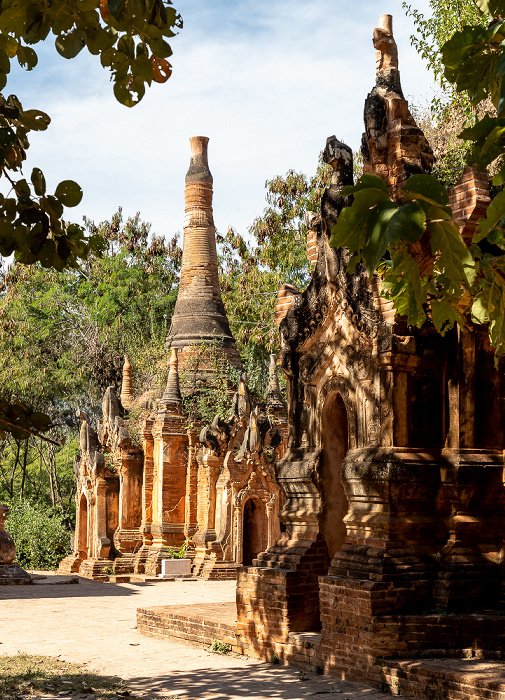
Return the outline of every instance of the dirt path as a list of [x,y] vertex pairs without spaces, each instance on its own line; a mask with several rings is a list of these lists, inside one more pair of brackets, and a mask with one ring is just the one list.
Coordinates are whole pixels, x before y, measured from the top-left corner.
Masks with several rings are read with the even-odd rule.
[[136,607],[227,602],[235,600],[235,581],[162,582],[139,584],[122,584],[100,583],[81,578],[78,584],[64,585],[46,585],[51,580],[30,586],[0,586],[0,654],[29,653],[60,657],[65,660],[87,665],[96,672],[124,678],[136,694],[181,697],[192,699],[211,698],[222,700],[234,700],[238,698],[278,698],[284,700],[296,700],[312,696],[331,696],[340,700],[378,700],[384,698],[383,693],[333,678],[298,672],[291,668],[267,664],[245,657],[232,657],[208,652],[204,648],[174,641],[154,639],[137,634],[136,626]]

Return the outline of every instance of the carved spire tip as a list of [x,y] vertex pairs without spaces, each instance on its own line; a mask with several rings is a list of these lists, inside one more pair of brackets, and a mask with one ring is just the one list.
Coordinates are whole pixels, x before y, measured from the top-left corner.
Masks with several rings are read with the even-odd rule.
[[177,349],[174,347],[171,348],[171,354],[169,364],[169,370],[166,387],[163,395],[160,401],[160,404],[167,404],[171,403],[180,404],[182,403],[182,396],[180,391],[180,387],[178,369],[178,364]]
[[389,14],[381,14],[378,19],[378,27],[383,30],[393,35],[393,16]]

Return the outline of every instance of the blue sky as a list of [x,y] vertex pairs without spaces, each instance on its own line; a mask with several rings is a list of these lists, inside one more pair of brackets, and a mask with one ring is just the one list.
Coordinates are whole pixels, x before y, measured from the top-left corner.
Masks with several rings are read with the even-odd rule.
[[[265,205],[264,181],[291,168],[312,175],[327,136],[334,134],[357,150],[361,138],[363,101],[374,83],[375,55],[371,40],[379,13],[393,14],[404,94],[420,102],[431,96],[435,84],[409,41],[414,27],[401,8],[401,0],[344,2],[340,0],[174,0],[174,4],[184,18],[184,29],[172,41],[173,74],[167,83],[150,88],[140,104],[131,110],[115,102],[108,73],[100,67],[98,59],[83,52],[70,62],[56,55],[52,38],[38,47],[39,64],[30,74],[14,69],[4,92],[17,94],[26,108],[40,108],[53,118],[48,131],[32,136],[26,175],[35,164],[44,171],[50,188],[63,179],[75,179],[85,190],[80,207],[66,211],[65,219],[81,222],[83,214],[96,221],[109,218],[120,204],[127,215],[140,211],[143,219],[153,223],[153,231],[169,236],[182,231],[184,178],[189,160],[189,136],[209,136],[209,164],[214,177],[214,216],[217,229],[223,232],[231,225],[244,233]],[[427,12],[429,0],[416,0],[415,7]]]

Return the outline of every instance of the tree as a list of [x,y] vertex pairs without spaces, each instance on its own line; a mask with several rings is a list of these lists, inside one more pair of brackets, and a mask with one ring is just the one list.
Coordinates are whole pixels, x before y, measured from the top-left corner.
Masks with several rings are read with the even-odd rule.
[[[461,31],[464,26],[473,25],[485,28],[491,18],[481,13],[473,0],[459,0],[453,5],[442,4],[439,0],[430,0],[432,16],[427,18],[420,12],[405,2],[401,3],[407,14],[413,20],[417,33],[411,36],[411,42],[433,72],[440,85],[441,90],[432,98],[429,109],[414,108],[414,114],[419,125],[425,134],[436,158],[432,173],[448,188],[455,185],[464,169],[470,150],[469,144],[458,137],[462,130],[488,114],[496,117],[496,110],[490,98],[473,105],[467,95],[456,90],[454,85],[445,79],[441,48],[456,31]],[[487,169],[493,177],[499,168],[494,164]]]
[[61,514],[54,512],[48,512],[28,501],[20,502],[14,501],[9,503],[9,517],[6,523],[6,528],[16,542],[16,560],[21,566],[31,569],[43,570],[56,568],[63,557],[70,553],[70,534],[62,522]]
[[[73,58],[85,47],[94,55],[99,56],[103,66],[111,69],[115,97],[128,107],[137,104],[145,93],[145,84],[167,81],[171,73],[171,67],[166,58],[171,55],[171,48],[165,39],[174,35],[174,30],[182,26],[182,21],[169,0],[50,0],[6,0],[0,7],[0,90],[5,88],[12,60],[16,59],[22,67],[31,70],[37,65],[37,55],[32,46],[46,39],[51,31],[55,36],[55,47],[59,54],[68,59]],[[76,266],[77,260],[83,259],[101,243],[95,236],[87,239],[81,226],[64,224],[61,219],[64,206],[73,207],[80,202],[82,195],[80,187],[72,181],[64,181],[58,185],[53,195],[47,194],[44,176],[40,169],[34,167],[29,183],[23,176],[16,181],[14,173],[22,176],[22,164],[29,146],[28,135],[31,130],[46,130],[50,120],[46,114],[37,110],[24,110],[17,97],[0,95],[0,151],[1,175],[11,184],[13,197],[0,197],[0,254],[6,256],[15,253],[17,261],[29,264],[39,260],[44,266],[61,270],[66,266]]]
[[411,36],[411,43],[427,64],[443,87],[452,92],[454,87],[451,82],[445,81],[444,73],[445,67],[442,60],[441,50],[443,45],[457,32],[462,30],[464,26],[472,25],[486,27],[486,18],[473,0],[459,0],[451,6],[442,0],[430,0],[431,17],[426,18],[423,13],[404,1],[402,5],[407,14],[414,22],[416,33]]
[[[408,179],[397,201],[392,201],[381,178],[364,174],[354,187],[344,188],[343,194],[355,197],[352,205],[343,211],[333,229],[331,243],[337,247],[347,246],[353,256],[349,270],[362,261],[370,275],[380,266],[383,278],[382,293],[393,300],[398,313],[405,316],[409,325],[421,326],[426,320],[428,303],[435,328],[442,333],[456,323],[463,325],[469,321],[487,324],[491,342],[498,356],[505,352],[505,192],[500,192],[492,201],[485,219],[481,219],[471,245],[466,245],[452,216],[447,190],[433,175],[415,175]],[[501,0],[475,0],[482,18],[479,24],[458,29],[440,48],[440,61],[444,68],[444,78],[459,93],[465,93],[474,107],[489,98],[496,109],[496,116],[483,115],[473,126],[462,131],[460,137],[470,142],[468,162],[484,168],[503,155],[505,146],[505,22],[505,2]],[[492,181],[500,186],[505,180],[505,165]]]
[[[77,269],[69,268],[60,273],[42,268],[40,264],[28,266],[17,263],[0,277],[0,398],[5,404],[30,406],[35,418],[43,416],[53,426],[46,435],[52,442],[42,442],[38,436],[0,423],[0,492],[12,497],[24,495],[59,507],[63,513],[68,512],[69,495],[73,482],[72,462],[76,449],[76,408],[81,408],[91,415],[98,415],[103,393],[109,384],[120,386],[124,354],[129,354],[138,393],[151,384],[159,363],[165,356],[164,343],[175,304],[181,255],[176,238],[167,243],[159,237],[149,237],[149,225],[142,222],[139,215],[123,222],[120,210],[108,221],[97,225],[87,221],[87,232],[100,235],[106,243],[101,258],[92,254]],[[68,441],[64,448],[58,445],[64,438]]]
[[250,241],[231,228],[224,236],[217,236],[220,256],[220,276],[223,298],[230,322],[248,377],[248,386],[253,393],[263,396],[268,378],[268,366],[269,354],[278,350],[278,332],[274,319],[277,291],[281,284],[292,284],[303,290],[310,280],[312,266],[307,259],[305,212],[317,210],[323,193],[331,178],[331,169],[320,160],[315,175],[311,178],[291,170],[283,177],[278,176],[265,183],[267,204],[262,216],[255,219],[249,230]]
[[[165,82],[171,75],[171,65],[166,59],[173,53],[166,39],[172,37],[182,26],[182,20],[169,0],[9,0],[0,4],[0,91],[5,89],[12,61],[16,59],[20,66],[32,71],[38,60],[37,53],[32,47],[53,33],[57,52],[67,59],[75,57],[85,46],[92,55],[100,56],[101,65],[111,70],[115,97],[121,103],[131,107],[143,98],[146,84]],[[44,175],[39,168],[33,168],[29,181],[23,174],[22,166],[28,149],[30,132],[45,130],[50,122],[49,115],[35,109],[25,110],[15,95],[7,96],[0,92],[0,174],[11,187],[8,196],[0,195],[0,256],[9,256],[14,253],[16,261],[26,264],[40,263],[45,267],[61,271],[68,266],[74,268],[92,252],[98,253],[103,242],[97,233],[87,237],[85,227],[63,222],[64,207],[75,207],[83,196],[78,184],[70,180],[60,182],[52,195],[47,192]],[[33,410],[18,399],[12,402],[0,401],[0,429],[15,430],[18,436],[44,432],[51,426],[46,416]]]

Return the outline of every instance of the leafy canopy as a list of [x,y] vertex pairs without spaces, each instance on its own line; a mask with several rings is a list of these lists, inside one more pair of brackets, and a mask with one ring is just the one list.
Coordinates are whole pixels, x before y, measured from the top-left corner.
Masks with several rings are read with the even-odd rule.
[[[108,385],[120,383],[124,355],[128,353],[137,381],[148,383],[158,359],[163,353],[163,347],[176,299],[181,253],[175,238],[168,242],[155,236],[149,238],[149,225],[142,222],[139,215],[123,222],[120,210],[108,221],[97,225],[87,221],[87,231],[105,240],[101,257],[92,254],[78,269],[69,268],[60,273],[36,265],[28,266],[17,264],[5,271],[0,281],[0,399],[16,407],[19,402],[30,407],[32,422],[43,419],[38,413],[45,414],[49,423],[62,424],[74,415],[78,404],[93,415]],[[9,429],[0,414],[0,431]]]
[[[5,89],[12,60],[28,70],[35,68],[38,60],[34,45],[47,39],[51,32],[55,37],[55,47],[59,54],[68,59],[75,57],[85,46],[91,54],[99,56],[102,66],[110,69],[115,98],[121,103],[130,107],[138,103],[145,94],[145,86],[155,82],[165,82],[171,75],[171,66],[167,59],[172,52],[168,41],[182,25],[182,21],[169,0],[6,0],[0,4],[0,90]],[[84,228],[76,224],[65,224],[62,220],[64,207],[76,207],[82,199],[82,190],[73,180],[62,180],[52,194],[47,192],[43,171],[34,167],[29,178],[23,174],[22,167],[29,144],[29,132],[46,130],[51,120],[44,112],[34,109],[25,110],[16,96],[0,94],[0,178],[5,178],[11,188],[8,196],[0,195],[0,255],[9,256],[14,253],[17,261],[26,264],[37,262],[60,271],[67,267],[76,267],[79,260],[85,260],[91,251],[99,252],[101,240],[96,236],[86,237]]]
[[[114,94],[119,102],[132,108],[145,95],[145,86],[154,82],[163,83],[170,77],[172,68],[167,59],[172,53],[168,40],[182,27],[182,20],[169,0],[4,0],[0,5],[0,124],[0,181],[5,183],[4,194],[0,194],[0,256],[14,256],[17,263],[31,265],[38,262],[45,268],[61,272],[67,268],[76,268],[92,254],[100,254],[104,240],[95,230],[89,236],[83,226],[63,222],[64,207],[76,207],[82,199],[81,187],[73,180],[62,180],[53,193],[48,192],[44,175],[40,168],[34,167],[29,177],[22,173],[31,131],[45,131],[50,123],[50,116],[37,109],[25,109],[15,95],[7,96],[3,93],[13,60],[30,72],[38,63],[35,45],[53,35],[57,52],[66,59],[74,58],[85,46],[92,55],[100,56],[101,65],[111,71]],[[17,399],[0,403],[0,428],[16,430],[25,436],[48,430],[51,421]]]

